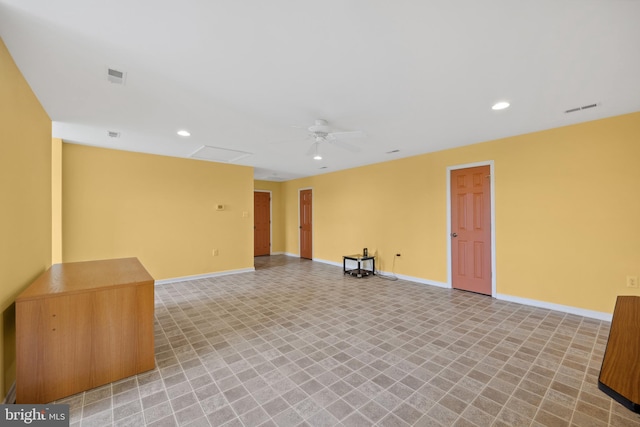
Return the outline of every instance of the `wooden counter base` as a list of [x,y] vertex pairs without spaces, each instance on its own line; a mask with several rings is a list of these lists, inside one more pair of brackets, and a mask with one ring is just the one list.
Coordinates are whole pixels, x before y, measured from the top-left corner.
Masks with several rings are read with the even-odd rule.
[[135,257],[122,259],[56,264],[44,273],[16,299],[16,332],[17,362],[16,383],[17,403],[46,403],[154,368],[154,280]]

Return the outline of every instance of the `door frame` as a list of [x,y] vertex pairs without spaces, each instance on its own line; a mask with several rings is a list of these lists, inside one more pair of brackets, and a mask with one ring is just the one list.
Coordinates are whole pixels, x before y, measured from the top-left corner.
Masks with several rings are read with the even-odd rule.
[[[273,195],[271,190],[262,190],[254,189],[254,192],[269,193],[269,225],[270,231],[269,238],[270,236],[269,247],[269,255],[272,255],[272,245],[273,233],[272,226],[273,220],[272,209],[272,205]],[[254,214],[255,216],[255,211]]]
[[312,196],[312,227],[311,231],[312,247],[312,261],[315,254],[315,248],[314,250],[315,241],[315,237],[314,232],[315,228],[313,224],[315,223],[315,201],[313,195],[314,194],[313,187],[304,187],[302,188],[298,188],[297,205],[298,229],[297,227],[298,251],[298,257],[301,258],[301,248],[300,229],[301,225],[300,210],[300,193],[305,190],[311,190]]
[[495,213],[495,181],[494,177],[495,169],[493,160],[484,161],[457,165],[447,167],[446,174],[447,219],[447,232],[446,236],[447,242],[447,282],[449,288],[453,288],[452,269],[452,264],[451,225],[451,173],[453,170],[464,169],[481,166],[490,166],[490,197],[491,219],[491,286],[491,296],[495,298],[497,294],[496,288],[497,278],[496,262]]

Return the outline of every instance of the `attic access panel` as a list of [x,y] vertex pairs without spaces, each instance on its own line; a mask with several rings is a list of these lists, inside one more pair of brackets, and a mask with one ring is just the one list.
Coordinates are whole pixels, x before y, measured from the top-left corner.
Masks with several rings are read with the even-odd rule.
[[218,147],[203,145],[189,157],[198,159],[219,162],[231,163],[252,155],[252,153],[245,152],[236,150],[232,150]]

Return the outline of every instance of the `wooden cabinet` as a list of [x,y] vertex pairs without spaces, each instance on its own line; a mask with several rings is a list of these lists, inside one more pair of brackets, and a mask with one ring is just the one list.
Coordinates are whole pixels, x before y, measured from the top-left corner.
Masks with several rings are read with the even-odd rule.
[[640,414],[640,296],[619,296],[616,303],[607,344],[598,381],[598,387],[609,396],[632,411]]
[[16,299],[16,330],[17,364],[16,381],[17,403],[45,403],[149,370],[154,369],[154,280],[136,258],[56,264],[44,273]]

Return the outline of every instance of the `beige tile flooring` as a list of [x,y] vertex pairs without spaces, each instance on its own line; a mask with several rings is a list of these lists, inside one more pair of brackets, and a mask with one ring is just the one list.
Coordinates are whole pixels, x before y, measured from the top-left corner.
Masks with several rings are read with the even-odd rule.
[[340,267],[283,256],[256,258],[256,272],[156,286],[156,370],[60,400],[70,404],[71,425],[170,426],[480,426],[640,426],[640,418],[597,390],[597,379],[610,323],[496,300],[485,296],[378,277],[356,278],[343,275]]

